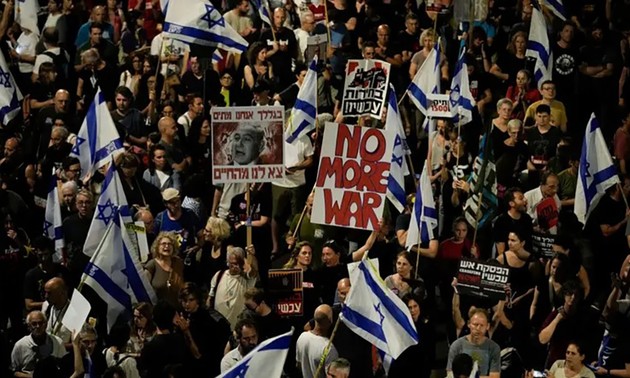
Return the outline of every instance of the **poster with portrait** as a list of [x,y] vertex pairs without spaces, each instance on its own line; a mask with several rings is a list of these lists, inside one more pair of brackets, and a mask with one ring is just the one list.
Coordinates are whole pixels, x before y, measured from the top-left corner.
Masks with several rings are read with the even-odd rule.
[[282,106],[266,106],[262,107],[213,107],[211,113],[212,125],[211,129],[212,147],[212,175],[214,184],[228,183],[259,182],[269,182],[284,177],[284,145],[283,136],[284,110]]
[[385,130],[328,122],[325,126],[318,174],[315,186],[313,208],[311,218],[312,223],[369,230],[375,230],[383,214],[394,140],[391,130]]
[[349,59],[346,68],[346,76],[342,104],[342,114],[347,117],[368,115],[379,120],[380,120],[386,103],[386,97],[388,89],[390,68],[390,64],[379,60],[365,59],[360,60],[354,59]]

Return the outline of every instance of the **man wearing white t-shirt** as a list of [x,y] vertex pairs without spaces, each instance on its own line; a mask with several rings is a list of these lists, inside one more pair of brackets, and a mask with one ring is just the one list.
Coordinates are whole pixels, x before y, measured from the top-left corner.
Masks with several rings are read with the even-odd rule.
[[[296,362],[299,369],[301,370],[303,378],[314,378],[321,359],[328,344],[329,340],[327,336],[332,325],[332,308],[328,305],[321,305],[316,308],[314,315],[315,325],[312,330],[304,332],[299,336],[296,346]],[[332,344],[326,358],[325,365],[326,365],[338,358],[338,352]],[[325,369],[321,368],[318,377],[325,378]]]
[[300,212],[308,194],[305,187],[306,181],[304,170],[312,166],[314,150],[311,141],[307,136],[304,136],[293,143],[284,142],[285,166],[286,175],[284,179],[277,180],[272,183],[272,199],[273,203],[272,224],[272,253],[277,253],[279,250],[279,236],[281,228],[286,222]]

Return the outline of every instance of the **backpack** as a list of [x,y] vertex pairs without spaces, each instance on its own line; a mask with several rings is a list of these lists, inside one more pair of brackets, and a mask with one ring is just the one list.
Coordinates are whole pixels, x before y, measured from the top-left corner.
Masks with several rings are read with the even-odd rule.
[[57,79],[62,81],[68,79],[68,70],[69,62],[66,56],[66,53],[64,49],[60,47],[60,51],[58,55],[48,51],[43,52],[42,54],[47,56],[51,58],[54,65],[55,65],[57,73]]

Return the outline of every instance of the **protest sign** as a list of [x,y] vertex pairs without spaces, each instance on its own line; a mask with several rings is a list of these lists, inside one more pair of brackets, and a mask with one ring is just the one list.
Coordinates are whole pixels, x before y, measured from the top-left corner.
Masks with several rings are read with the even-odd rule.
[[232,107],[226,108],[212,107],[212,175],[214,184],[244,182],[268,182],[285,177],[285,173],[283,161],[284,155],[283,129],[284,119],[284,109],[280,106],[268,106],[264,107]]
[[268,273],[269,297],[273,307],[278,315],[283,316],[299,316],[303,315],[303,273],[302,269],[270,269]]
[[451,108],[451,104],[449,95],[443,94],[428,94],[427,97],[428,101],[427,116],[429,117],[452,118],[454,115]]
[[559,220],[559,212],[558,205],[555,200],[555,198],[549,197],[540,201],[536,206],[536,219],[538,227],[543,230],[547,231],[552,234],[557,234],[557,227]]
[[532,251],[536,256],[541,257],[551,257],[555,254],[552,248],[552,244],[555,242],[556,236],[545,232],[535,231],[532,234]]
[[313,223],[369,230],[374,230],[378,224],[383,212],[387,188],[394,137],[389,131],[335,123],[326,123],[321,152],[318,176],[315,185],[314,200],[311,221]]
[[83,295],[75,288],[70,302],[61,321],[63,325],[77,336],[79,332],[82,328],[88,316],[91,309],[91,305]]
[[506,294],[505,290],[508,283],[509,273],[509,268],[498,264],[499,263],[484,262],[472,259],[463,258],[460,261],[459,271],[457,277],[457,288],[459,293],[465,295],[469,295],[496,300],[501,300],[505,299]]
[[389,82],[390,64],[377,60],[360,60],[352,59],[348,61],[346,68],[346,75],[342,105],[342,114],[347,117],[367,115],[380,120],[385,105]]

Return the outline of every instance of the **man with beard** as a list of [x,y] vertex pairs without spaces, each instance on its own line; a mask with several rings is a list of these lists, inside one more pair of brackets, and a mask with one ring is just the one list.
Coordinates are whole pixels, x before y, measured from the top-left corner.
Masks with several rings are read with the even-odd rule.
[[111,112],[112,120],[116,123],[118,131],[121,137],[124,137],[125,141],[135,146],[145,148],[147,140],[148,130],[145,124],[143,115],[139,110],[131,106],[133,101],[133,95],[130,89],[124,86],[119,86],[115,92],[115,101],[116,109]]
[[83,254],[83,246],[91,224],[94,207],[94,198],[91,192],[85,189],[81,189],[77,194],[76,199],[76,204],[77,212],[64,220],[62,226],[65,243],[68,254],[68,270],[70,271],[71,279],[70,286],[74,286],[74,284],[79,282],[80,277],[89,261],[89,257]]
[[226,354],[221,361],[221,373],[224,373],[234,366],[258,345],[258,329],[254,320],[249,318],[244,318],[235,325],[236,338],[238,342],[238,347]]

